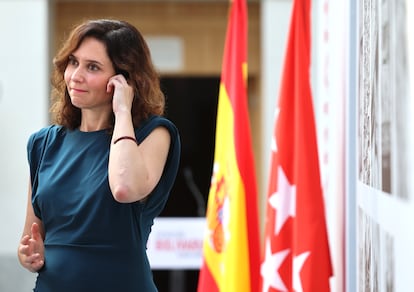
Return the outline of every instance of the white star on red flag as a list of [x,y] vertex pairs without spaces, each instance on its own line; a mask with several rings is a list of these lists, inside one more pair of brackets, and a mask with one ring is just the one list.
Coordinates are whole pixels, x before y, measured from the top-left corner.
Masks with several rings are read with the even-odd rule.
[[278,190],[269,197],[269,204],[276,210],[275,223],[275,235],[277,235],[284,224],[289,217],[294,217],[296,213],[296,186],[290,184],[281,166],[279,164],[278,169]]
[[270,241],[269,238],[266,242],[266,246],[265,257],[264,261],[262,262],[260,272],[263,279],[263,283],[262,290],[263,292],[267,292],[270,287],[271,287],[280,291],[288,291],[278,271],[281,265],[291,250],[287,249],[272,254]]
[[300,276],[300,273],[304,264],[306,260],[310,254],[310,252],[308,251],[294,257],[293,262],[293,288],[295,292],[303,292],[302,283]]

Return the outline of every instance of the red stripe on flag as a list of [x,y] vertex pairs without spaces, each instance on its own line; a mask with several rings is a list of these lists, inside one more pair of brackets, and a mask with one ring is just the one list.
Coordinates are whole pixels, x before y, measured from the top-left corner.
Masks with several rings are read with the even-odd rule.
[[254,160],[252,148],[250,124],[248,114],[247,91],[247,11],[246,2],[241,0],[235,0],[233,4],[230,16],[225,47],[225,53],[222,71],[222,79],[228,91],[228,94],[233,108],[235,120],[235,145],[237,160],[245,190],[246,195],[247,227],[249,243],[249,256],[251,276],[251,291],[255,291],[259,285],[260,251],[260,241],[258,229],[257,185],[256,182]]
[[209,269],[206,265],[204,261],[203,262],[200,271],[200,273],[202,273],[199,278],[198,284],[199,290],[201,290],[201,286],[203,291],[215,292],[219,292],[220,291]]

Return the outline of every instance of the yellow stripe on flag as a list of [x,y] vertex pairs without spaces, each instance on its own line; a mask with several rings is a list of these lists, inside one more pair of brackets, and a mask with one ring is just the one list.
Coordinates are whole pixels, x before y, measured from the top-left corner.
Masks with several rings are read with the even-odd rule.
[[245,204],[245,190],[237,164],[234,137],[234,119],[232,107],[225,87],[221,83],[219,98],[216,138],[215,159],[213,173],[208,202],[207,224],[208,230],[203,245],[205,260],[218,286],[220,291],[250,291],[250,284],[247,228]]

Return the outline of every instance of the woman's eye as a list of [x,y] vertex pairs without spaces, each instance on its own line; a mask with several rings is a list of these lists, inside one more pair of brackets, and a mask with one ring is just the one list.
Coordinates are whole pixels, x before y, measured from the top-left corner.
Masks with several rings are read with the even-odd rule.
[[89,64],[88,69],[92,71],[96,71],[100,69],[99,68],[96,64]]
[[77,65],[77,60],[73,58],[69,58],[68,63],[70,65]]

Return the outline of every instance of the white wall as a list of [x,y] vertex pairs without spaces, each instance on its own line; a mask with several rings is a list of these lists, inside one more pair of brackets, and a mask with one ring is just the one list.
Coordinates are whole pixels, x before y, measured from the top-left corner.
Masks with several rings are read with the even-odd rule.
[[34,275],[19,268],[16,253],[18,242],[20,238],[24,221],[27,196],[28,172],[26,149],[26,142],[30,134],[47,123],[48,110],[49,82],[48,66],[49,62],[48,49],[48,0],[0,0],[0,33],[1,37],[0,56],[0,124],[0,217],[0,291],[28,291],[32,285],[24,286],[26,278],[31,280]]
[[274,113],[277,100],[279,96],[279,91],[281,76],[289,26],[292,6],[292,0],[263,0],[261,4],[261,37],[262,41],[261,46],[261,79],[262,113],[263,137],[262,135],[263,143],[262,155],[263,175],[258,182],[261,186],[260,188],[264,193],[259,195],[262,200],[261,222],[264,222],[265,210],[265,204],[264,200],[267,198],[268,176],[270,165],[271,141],[274,125]]
[[[331,279],[331,290],[337,292],[344,291],[344,282],[345,216],[345,117],[346,102],[348,94],[347,84],[349,65],[349,44],[348,40],[349,28],[349,4],[348,0],[337,1],[333,2],[328,0],[313,0],[312,41],[312,87],[317,128],[318,144],[322,185],[324,194],[327,224],[334,275]],[[351,240],[356,240],[353,235]]]
[[[410,77],[409,88],[411,97],[410,100],[411,104],[409,106],[414,112],[414,1],[406,1],[407,9],[407,35],[408,47],[409,57],[408,55],[409,61],[409,71]],[[410,145],[414,145],[414,135],[410,135]],[[414,161],[414,154],[412,150],[409,154],[411,156],[409,157],[410,161]],[[409,177],[414,177],[414,171],[412,167]],[[412,122],[414,117],[410,116]],[[412,191],[410,188],[409,192],[412,193]]]
[[0,213],[2,217],[0,221],[1,238],[0,253],[15,253],[18,240],[20,236],[24,218],[27,195],[28,173],[26,150],[26,144],[29,134],[40,127],[45,125],[47,121],[48,87],[48,66],[49,62],[48,45],[47,0],[0,0],[0,34],[2,39],[0,49],[0,130],[1,134],[0,155],[0,202]]

